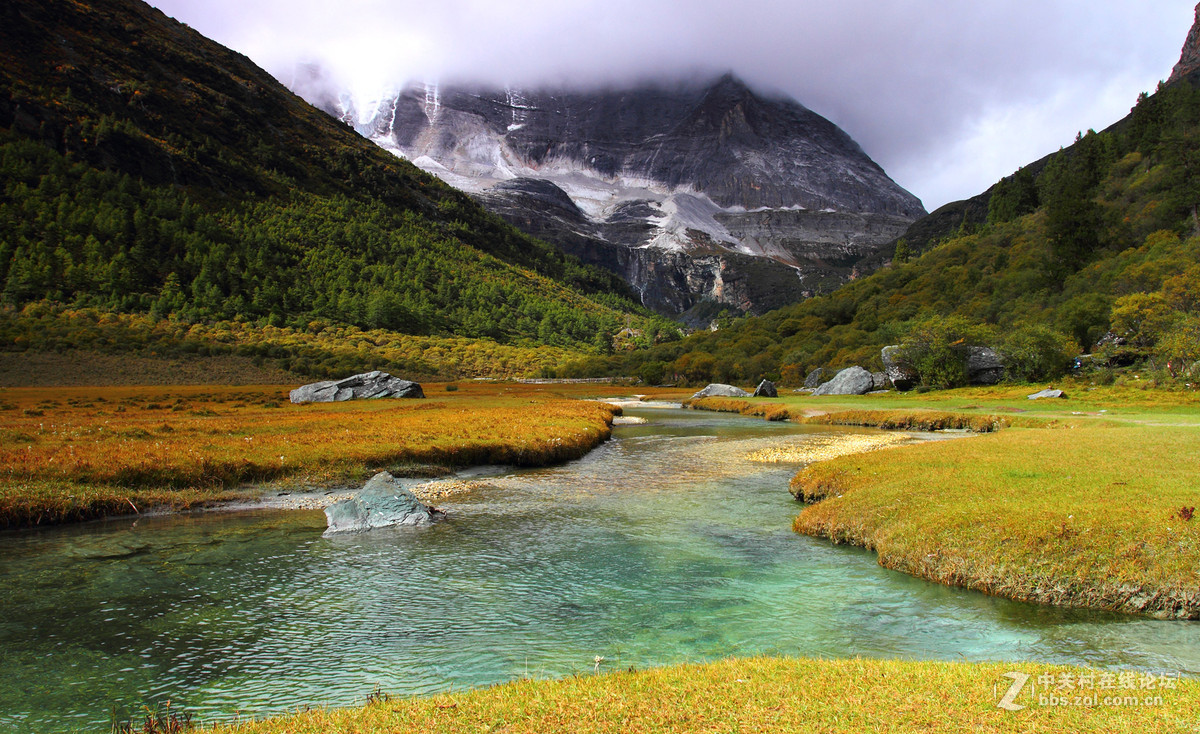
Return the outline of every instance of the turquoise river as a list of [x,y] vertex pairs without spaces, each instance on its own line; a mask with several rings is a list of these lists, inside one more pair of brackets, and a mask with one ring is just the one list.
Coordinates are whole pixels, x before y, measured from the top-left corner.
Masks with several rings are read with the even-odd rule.
[[324,539],[321,511],[267,510],[147,517],[0,535],[0,732],[99,731],[168,700],[207,721],[284,712],[303,706],[360,704],[374,690],[410,695],[476,687],[515,678],[591,674],[600,655],[602,670],[759,654],[830,657],[861,656],[958,660],[1016,660],[1200,675],[1200,625],[1020,604],[927,583],[880,567],[872,553],[794,534],[789,527],[799,508],[785,489],[796,465],[756,463],[745,458],[751,451],[809,441],[819,429],[734,416],[650,406],[625,410],[646,423],[619,426],[610,441],[580,461],[553,468],[477,475],[489,486],[439,501],[450,519],[431,528],[388,530]]

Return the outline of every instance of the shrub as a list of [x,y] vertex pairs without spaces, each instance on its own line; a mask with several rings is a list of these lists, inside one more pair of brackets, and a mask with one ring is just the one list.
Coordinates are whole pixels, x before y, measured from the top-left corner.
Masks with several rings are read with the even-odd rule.
[[642,383],[648,386],[661,384],[664,380],[666,369],[666,364],[660,361],[650,361],[645,363],[638,369],[638,376]]
[[1066,372],[1075,351],[1075,344],[1068,337],[1043,325],[1032,325],[1019,328],[1004,337],[999,348],[1008,378],[1016,381],[1033,382],[1060,377]]
[[1117,376],[1113,369],[1105,367],[1096,371],[1094,375],[1093,382],[1098,385],[1113,385]]
[[1059,329],[1071,335],[1076,341],[1083,352],[1090,352],[1095,344],[1109,331],[1112,306],[1111,299],[1100,293],[1089,293],[1073,297],[1059,306],[1056,312],[1056,323]]
[[696,384],[708,382],[713,376],[716,366],[716,361],[711,355],[701,352],[689,352],[676,359],[672,365],[672,371],[683,376],[689,384]]
[[1160,293],[1134,293],[1118,299],[1114,304],[1112,310],[1112,328],[1119,335],[1127,339],[1130,344],[1140,347],[1149,347],[1154,345],[1162,334],[1168,330],[1175,317],[1175,313]]
[[991,341],[993,335],[990,328],[959,316],[928,316],[909,323],[908,336],[901,342],[900,359],[917,370],[922,385],[943,389],[962,386],[968,383],[966,363],[967,351],[965,347]]
[[1181,374],[1191,377],[1192,368],[1200,359],[1200,316],[1189,316],[1179,321],[1160,338],[1154,350],[1154,355],[1174,377]]

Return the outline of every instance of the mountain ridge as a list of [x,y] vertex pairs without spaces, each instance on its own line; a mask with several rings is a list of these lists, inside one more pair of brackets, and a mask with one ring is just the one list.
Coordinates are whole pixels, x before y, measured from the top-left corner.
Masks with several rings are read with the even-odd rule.
[[[346,96],[333,112],[377,143],[474,196],[515,225],[544,237],[584,260],[621,274],[642,295],[643,303],[666,313],[678,313],[704,300],[720,301],[744,310],[760,311],[805,297],[851,277],[856,261],[898,234],[924,210],[917,199],[897,185],[848,135],[824,118],[782,95],[760,95],[730,72],[714,78],[653,82],[583,91],[562,87],[523,89],[467,85],[417,84],[383,96],[370,111],[357,110]],[[580,215],[540,222],[521,181],[548,181],[573,201]],[[748,257],[762,259],[752,269],[772,271],[769,287],[725,289],[726,282],[742,280]],[[826,226],[827,213],[870,219],[861,226]]]

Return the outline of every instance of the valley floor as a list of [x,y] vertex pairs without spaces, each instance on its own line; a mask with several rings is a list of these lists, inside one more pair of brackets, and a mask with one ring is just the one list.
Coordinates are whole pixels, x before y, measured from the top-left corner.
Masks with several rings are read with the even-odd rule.
[[[792,489],[809,501],[796,518],[796,530],[873,548],[884,565],[937,581],[1031,601],[1110,608],[1176,618],[1198,618],[1200,524],[1188,509],[1200,504],[1193,471],[1200,456],[1200,406],[1191,394],[1065,385],[1070,400],[1026,402],[1030,387],[816,399],[803,395],[710,405],[776,419],[924,428],[1004,429],[969,440],[905,445],[813,463],[798,473]],[[629,388],[590,385],[426,384],[427,399],[291,406],[286,387],[198,387],[6,388],[0,391],[0,519],[10,526],[78,520],[159,506],[177,509],[242,497],[246,482],[305,488],[363,479],[379,469],[412,474],[477,463],[536,465],[579,457],[610,435],[613,409],[581,397],[629,394]],[[401,701],[377,700],[360,709],[320,710],[217,729],[222,732],[457,731],[820,731],[825,732],[1194,731],[1200,686],[1195,680],[1154,680],[1141,687],[1099,686],[1107,674],[1021,663],[968,664],[900,661],[766,658],[608,673],[551,681],[519,681],[480,690]],[[1014,700],[1019,712],[997,707],[1014,680],[1008,673],[1031,675]],[[681,390],[655,390],[656,396],[681,399]]]

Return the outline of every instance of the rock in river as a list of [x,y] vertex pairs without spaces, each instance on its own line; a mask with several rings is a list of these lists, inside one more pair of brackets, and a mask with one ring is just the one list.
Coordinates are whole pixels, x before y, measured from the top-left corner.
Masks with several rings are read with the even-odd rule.
[[854,366],[839,371],[833,379],[821,385],[812,395],[816,396],[829,395],[864,395],[872,389],[874,382],[872,373],[858,366]]
[[445,517],[445,513],[435,508],[422,504],[411,491],[402,486],[393,476],[386,472],[381,472],[369,480],[363,488],[353,497],[333,504],[325,509],[328,526],[324,535],[352,532],[359,532],[383,527],[428,525]]
[[707,386],[693,395],[693,399],[712,397],[750,397],[751,394],[737,387],[725,384],[714,383]]
[[355,399],[392,398],[425,398],[421,386],[417,383],[394,377],[387,373],[378,370],[333,381],[326,381],[305,385],[289,392],[291,403],[326,402],[336,402]]

